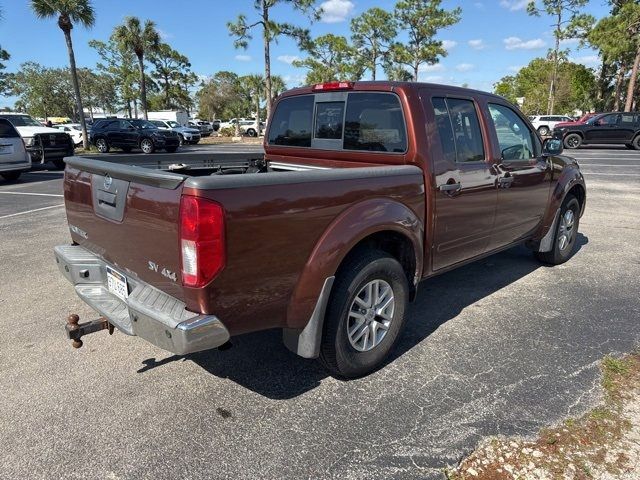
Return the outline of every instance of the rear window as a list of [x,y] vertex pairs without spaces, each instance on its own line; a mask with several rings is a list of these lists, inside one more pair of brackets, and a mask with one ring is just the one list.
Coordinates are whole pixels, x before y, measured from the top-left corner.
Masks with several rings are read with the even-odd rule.
[[21,137],[17,131],[9,121],[4,119],[0,119],[0,138],[16,138]]
[[405,123],[399,99],[395,94],[383,93],[346,92],[332,95],[319,94],[285,98],[279,102],[270,125],[269,136],[269,144],[276,145],[384,152],[403,153],[407,150],[407,141]]
[[314,97],[311,95],[286,98],[280,101],[274,114],[269,131],[269,144],[303,147],[311,147],[311,141],[312,119],[313,113]]

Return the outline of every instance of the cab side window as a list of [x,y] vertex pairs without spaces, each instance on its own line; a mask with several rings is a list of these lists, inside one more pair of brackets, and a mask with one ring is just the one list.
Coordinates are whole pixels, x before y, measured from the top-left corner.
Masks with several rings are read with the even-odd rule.
[[523,120],[510,108],[503,105],[489,103],[489,111],[499,144],[501,153],[502,160],[525,160],[537,157],[540,149],[537,143],[537,138],[529,129]]
[[483,161],[485,157],[482,136],[474,102],[470,100],[453,98],[433,97],[432,102],[436,119],[436,123],[443,153],[447,159],[461,163]]
[[606,115],[600,118],[597,122],[598,125],[617,125],[619,122],[620,115],[618,114],[609,114],[611,115]]

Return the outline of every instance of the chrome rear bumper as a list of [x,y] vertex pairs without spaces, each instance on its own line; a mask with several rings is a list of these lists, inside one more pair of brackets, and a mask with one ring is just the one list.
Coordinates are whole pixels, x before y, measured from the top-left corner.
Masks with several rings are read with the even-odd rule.
[[230,337],[228,330],[218,318],[212,315],[200,315],[187,311],[183,302],[138,279],[126,275],[130,293],[125,301],[108,291],[107,285],[106,262],[99,257],[80,246],[65,245],[55,247],[54,252],[58,266],[61,272],[74,286],[79,297],[117,328],[128,335],[136,335],[161,348],[177,354],[186,354],[217,347],[227,342]]

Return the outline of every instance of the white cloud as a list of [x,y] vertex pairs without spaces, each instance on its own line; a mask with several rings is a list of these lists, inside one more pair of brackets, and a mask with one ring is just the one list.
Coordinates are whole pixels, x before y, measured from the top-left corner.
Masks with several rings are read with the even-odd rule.
[[578,63],[588,67],[592,67],[600,65],[600,59],[598,55],[586,55],[569,59],[573,62]]
[[484,3],[480,2],[475,2],[474,5],[477,9],[479,9],[483,10],[484,8]]
[[506,50],[513,50],[520,49],[527,50],[544,48],[547,44],[543,40],[539,38],[528,40],[523,40],[518,37],[513,36],[507,38],[503,40]]
[[472,48],[476,50],[481,50],[485,48],[486,48],[486,46],[483,39],[478,39],[468,40],[468,45]]
[[443,48],[448,51],[449,51],[455,47],[456,45],[457,47],[458,42],[451,40],[443,40],[442,43]]
[[354,9],[355,5],[351,0],[328,0],[323,2],[320,6],[322,10],[321,18],[320,20],[325,23],[337,23],[345,21],[350,16]]
[[511,11],[516,11],[526,9],[527,6],[529,2],[529,0],[501,0],[500,3],[501,6]]
[[243,54],[239,54],[235,56],[235,58],[237,61],[248,62],[252,60],[252,57],[249,55]]
[[456,65],[455,69],[460,72],[467,72],[473,70],[475,67],[475,65],[468,63],[462,63],[457,65]]
[[295,61],[300,59],[300,57],[293,55],[281,55],[277,57],[277,61],[278,60],[284,63],[291,64]]
[[424,64],[420,65],[419,70],[419,72],[442,72],[446,70],[446,68],[443,64],[439,63],[435,63],[437,64]]

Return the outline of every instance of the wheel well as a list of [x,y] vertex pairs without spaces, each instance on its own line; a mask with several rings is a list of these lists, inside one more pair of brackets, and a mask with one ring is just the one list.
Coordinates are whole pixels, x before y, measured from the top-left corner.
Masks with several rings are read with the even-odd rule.
[[571,188],[571,190],[567,193],[574,195],[577,199],[580,205],[580,211],[582,212],[584,206],[586,195],[586,194],[585,190],[583,186],[578,184]]
[[406,236],[400,233],[393,231],[380,231],[366,237],[357,243],[345,257],[338,268],[337,275],[339,274],[341,269],[351,257],[364,250],[381,250],[395,258],[401,264],[406,275],[410,290],[410,301],[414,300],[416,293],[416,287],[414,283],[414,279],[416,274],[416,257],[414,247],[412,241]]

